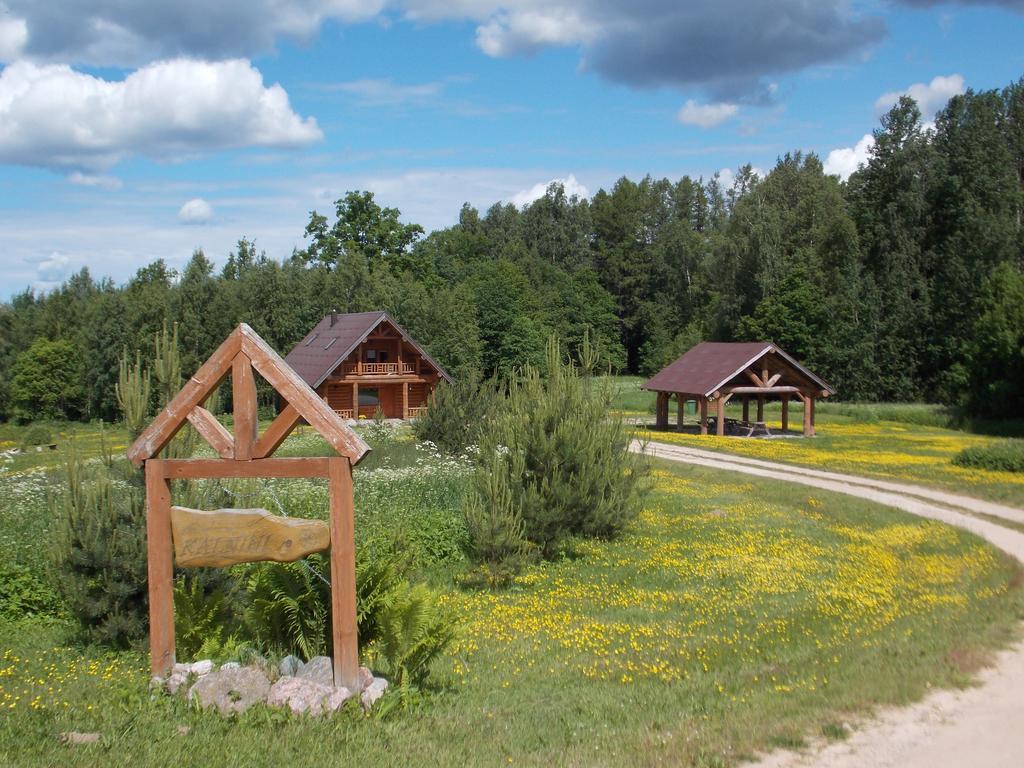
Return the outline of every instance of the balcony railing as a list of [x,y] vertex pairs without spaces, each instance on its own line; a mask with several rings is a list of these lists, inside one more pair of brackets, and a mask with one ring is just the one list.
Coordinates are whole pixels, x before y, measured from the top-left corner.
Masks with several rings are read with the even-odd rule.
[[369,375],[391,374],[406,373],[416,373],[415,364],[403,361],[401,364],[394,362],[349,362],[343,363],[342,370],[342,374]]
[[427,406],[421,406],[419,407],[409,407],[407,410],[409,420],[420,416],[427,410]]

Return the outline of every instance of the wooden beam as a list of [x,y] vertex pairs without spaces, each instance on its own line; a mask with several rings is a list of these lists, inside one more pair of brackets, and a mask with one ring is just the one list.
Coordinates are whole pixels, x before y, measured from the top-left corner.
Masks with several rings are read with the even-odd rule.
[[[297,409],[304,419],[331,444],[338,453],[349,458],[355,464],[370,450],[369,446],[353,431],[341,419],[299,376],[294,370],[247,325],[242,324],[240,328],[243,351],[250,359],[255,370],[274,387],[283,398]],[[358,408],[357,400],[352,407]]]
[[725,432],[725,407],[726,399],[720,396],[716,401],[716,432],[718,436],[724,436]]
[[677,407],[677,431],[681,433],[684,429],[686,398],[682,393],[676,393]]
[[263,459],[273,454],[294,428],[301,419],[301,415],[289,402],[258,439],[251,454],[253,459]]
[[147,555],[150,631],[151,669],[153,675],[162,677],[169,674],[175,663],[175,643],[173,597],[173,568],[171,514],[171,491],[169,483],[165,477],[164,462],[159,459],[148,459],[145,466]]
[[231,370],[233,359],[240,349],[241,336],[237,328],[195,373],[164,409],[146,428],[128,450],[127,455],[135,466],[141,466],[144,461],[157,455],[176,434],[188,419],[188,415],[197,405],[201,405]]
[[753,371],[752,369],[748,368],[744,372],[754,383],[758,387],[763,388],[765,384],[764,380]]
[[706,436],[708,432],[707,426],[708,412],[708,403],[707,398],[703,396],[699,398],[700,418],[700,433],[702,436]]
[[256,385],[251,362],[248,356],[241,352],[234,358],[232,370],[232,384],[235,439],[234,444],[234,459],[242,461],[250,460],[258,435],[258,415]]
[[354,543],[354,508],[351,464],[346,457],[329,458],[330,529],[331,601],[334,685],[347,687],[351,691],[359,691],[359,671],[357,625],[355,554]]
[[402,420],[408,420],[408,399],[409,401],[408,392],[409,394],[408,382],[402,382]]
[[752,394],[757,395],[780,394],[786,393],[791,394],[799,393],[798,387],[788,386],[774,386],[769,388],[763,387],[741,386],[732,387],[722,390],[722,392],[732,394]]
[[217,453],[222,458],[229,459],[234,457],[234,440],[231,434],[216,418],[211,412],[201,406],[196,405],[188,415],[188,420],[196,430]]
[[272,477],[279,478],[327,478],[329,457],[287,457],[256,459],[249,461],[227,461],[220,459],[190,459],[160,460],[159,465],[165,479],[202,479]]
[[813,427],[812,413],[813,407],[813,397],[808,396],[804,398],[803,421],[803,436],[808,437],[813,436],[814,432]]
[[749,395],[744,394],[742,397],[742,420],[745,422],[749,422]]
[[789,412],[789,402],[790,398],[789,395],[782,395],[781,416],[781,427],[784,432],[788,430]]
[[774,387],[781,378],[782,376],[782,372],[775,374],[765,381],[766,387]]
[[758,395],[757,400],[757,417],[756,421],[763,424],[764,418],[764,407],[765,399],[763,395]]

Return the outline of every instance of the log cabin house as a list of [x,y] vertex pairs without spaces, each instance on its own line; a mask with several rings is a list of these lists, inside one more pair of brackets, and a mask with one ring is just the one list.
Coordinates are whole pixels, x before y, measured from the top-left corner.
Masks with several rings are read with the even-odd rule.
[[[675,395],[677,403],[677,431],[685,431],[684,414],[686,401],[696,401],[699,412],[698,430],[701,435],[709,434],[709,406],[714,408],[713,425],[716,433],[742,435],[769,434],[764,422],[764,402],[769,398],[781,399],[781,428],[788,432],[790,399],[797,399],[803,406],[803,436],[814,436],[814,407],[816,399],[836,394],[833,388],[774,344],[767,342],[733,343],[701,342],[643,384],[640,388],[656,392],[656,427],[664,429],[668,427],[670,398]],[[725,418],[725,405],[733,396],[742,400],[742,420]],[[756,402],[756,420],[750,420],[750,399]]]
[[379,407],[386,418],[411,419],[419,415],[426,406],[431,393],[441,380],[452,382],[450,375],[384,311],[342,314],[331,311],[285,356],[285,361],[343,418],[372,418]]

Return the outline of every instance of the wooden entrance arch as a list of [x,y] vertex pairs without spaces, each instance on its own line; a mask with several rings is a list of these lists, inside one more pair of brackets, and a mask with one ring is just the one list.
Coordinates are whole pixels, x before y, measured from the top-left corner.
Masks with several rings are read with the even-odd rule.
[[[333,661],[335,683],[358,691],[358,650],[356,612],[352,468],[371,449],[247,324],[241,324],[235,329],[129,448],[128,457],[136,466],[145,468],[147,503],[147,535],[151,665],[154,675],[166,675],[175,663],[173,596],[173,565],[170,480],[179,479],[224,478],[324,478],[328,480],[330,503],[330,546]],[[302,419],[312,426],[340,455],[332,457],[273,458],[273,453]],[[156,456],[188,421],[219,455],[214,459],[161,459]],[[287,404],[261,435],[258,428],[255,372],[268,382]],[[233,398],[234,436],[202,405],[230,373]]]

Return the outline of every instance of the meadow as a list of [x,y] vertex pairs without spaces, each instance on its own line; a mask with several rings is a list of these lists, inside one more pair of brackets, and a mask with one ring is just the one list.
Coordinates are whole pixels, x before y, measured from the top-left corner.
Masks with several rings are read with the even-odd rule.
[[[641,379],[634,377],[615,377],[616,407],[638,426],[639,438],[779,462],[936,487],[1024,507],[1024,473],[961,467],[952,462],[963,449],[992,446],[1003,441],[1006,434],[1017,434],[1016,426],[1009,422],[996,431],[987,424],[974,424],[985,433],[954,428],[955,418],[944,407],[924,404],[859,404],[820,402],[817,406],[814,438],[752,439],[675,432],[675,401],[670,404],[670,425],[668,430],[653,430],[653,394],[640,390]],[[765,405],[765,421],[769,429],[781,430],[781,405],[770,402]],[[802,409],[790,407],[790,430],[798,433],[802,426]],[[726,408],[727,418],[741,418],[742,405],[731,401]],[[699,417],[687,411],[686,422],[694,425]],[[756,406],[751,402],[751,415]]]
[[[79,644],[46,577],[47,494],[58,476],[43,465],[0,476],[0,562],[14,564],[27,582],[25,594],[44,594],[33,614],[0,611],[0,764],[16,766],[83,765],[307,765],[358,760],[381,765],[732,765],[760,750],[802,744],[809,736],[843,737],[847,723],[879,704],[911,701],[935,686],[964,685],[990,652],[1013,639],[1024,610],[1019,567],[971,534],[844,496],[765,481],[754,487],[728,474],[659,462],[647,506],[621,537],[613,541],[574,541],[556,561],[529,566],[506,591],[481,591],[462,587],[464,526],[458,509],[469,473],[466,458],[443,456],[402,432],[366,431],[375,452],[355,471],[357,538],[394,537],[413,554],[419,573],[444,591],[444,599],[462,618],[458,641],[436,665],[430,689],[408,709],[392,706],[383,717],[351,708],[329,721],[317,721],[257,708],[230,722],[149,690],[147,657],[141,652],[116,653]],[[273,481],[234,486],[240,500],[303,516],[326,515],[326,493],[319,483]],[[324,450],[319,438],[307,432],[291,437],[280,453],[305,456]],[[102,733],[97,745],[64,746],[57,735],[68,730]]]

